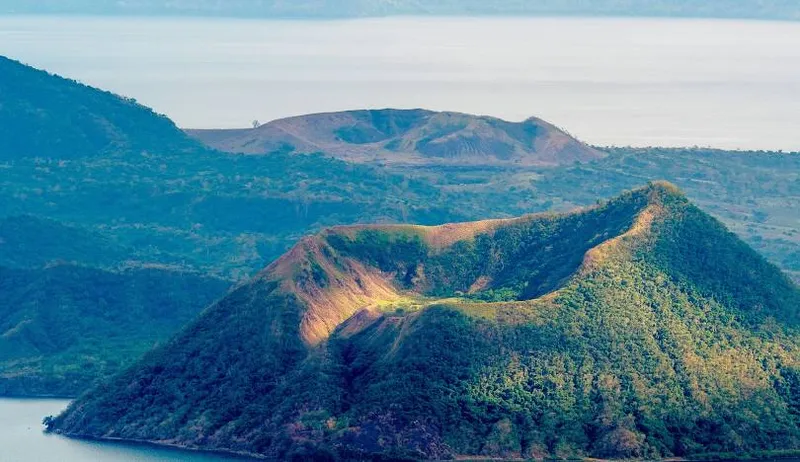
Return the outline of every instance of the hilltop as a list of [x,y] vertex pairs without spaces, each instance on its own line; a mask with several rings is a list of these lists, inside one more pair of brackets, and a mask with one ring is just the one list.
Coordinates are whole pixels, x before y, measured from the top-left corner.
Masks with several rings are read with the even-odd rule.
[[457,456],[654,458],[712,453],[800,449],[798,334],[800,291],[779,271],[667,183],[656,183],[574,212],[427,227],[404,225],[368,225],[331,228],[301,240],[292,250],[209,309],[174,338],[113,379],[86,392],[61,415],[47,420],[49,430],[77,437],[130,439],[198,448],[226,450],[293,460],[350,458],[439,459]]
[[183,152],[197,146],[168,119],[129,99],[106,92],[32,68],[0,55],[0,162],[25,158],[39,158],[58,157],[61,161],[85,157],[99,157],[123,153],[136,153]]
[[356,162],[378,162],[408,164],[439,164],[468,165],[504,164],[524,166],[552,166],[584,162],[604,157],[603,153],[580,142],[549,123],[533,117],[519,123],[509,122],[491,117],[449,112],[436,112],[419,109],[413,110],[383,109],[314,114],[277,120],[252,129],[216,130],[186,130],[189,135],[216,149],[233,153],[266,154],[280,151],[302,153],[322,152],[345,161]]

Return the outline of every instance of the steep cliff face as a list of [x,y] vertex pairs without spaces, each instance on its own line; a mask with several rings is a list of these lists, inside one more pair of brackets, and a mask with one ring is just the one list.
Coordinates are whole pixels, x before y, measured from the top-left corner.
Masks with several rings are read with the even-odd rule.
[[446,458],[461,455],[504,457],[656,457],[726,451],[751,451],[800,448],[797,411],[800,378],[797,327],[800,292],[788,279],[711,218],[693,206],[671,185],[658,183],[581,211],[428,228],[415,226],[359,226],[334,228],[306,239],[251,281],[211,308],[166,345],[148,354],[140,363],[109,382],[90,391],[48,424],[51,430],[79,437],[134,439],[279,457],[361,458],[366,457]]

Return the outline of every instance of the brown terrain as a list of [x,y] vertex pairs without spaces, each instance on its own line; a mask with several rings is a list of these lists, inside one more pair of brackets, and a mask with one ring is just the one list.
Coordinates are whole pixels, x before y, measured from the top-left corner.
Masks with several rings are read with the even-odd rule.
[[321,152],[346,161],[367,163],[372,162],[399,164],[439,164],[553,166],[589,161],[605,156],[605,154],[577,140],[553,125],[537,118],[530,118],[522,122],[510,122],[495,118],[451,112],[436,112],[418,109],[410,110],[383,109],[314,114],[276,120],[253,129],[223,129],[185,130],[189,135],[211,147],[222,151],[249,154],[268,154],[276,151],[303,153]]

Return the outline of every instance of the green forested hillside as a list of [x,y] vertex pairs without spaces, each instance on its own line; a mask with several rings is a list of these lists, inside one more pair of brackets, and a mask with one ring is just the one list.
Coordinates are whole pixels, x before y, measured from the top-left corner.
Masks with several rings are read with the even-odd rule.
[[605,158],[586,163],[549,169],[486,167],[430,167],[413,169],[405,174],[433,183],[448,192],[461,195],[480,194],[496,207],[488,216],[546,210],[565,210],[594,203],[596,198],[613,195],[647,181],[663,178],[679,186],[695,202],[705,210],[721,220],[749,244],[790,274],[800,277],[800,215],[794,212],[800,208],[800,153],[744,152],[696,148],[611,148],[601,148],[609,154]]
[[9,215],[34,214],[85,227],[130,250],[128,260],[150,262],[217,275],[231,279],[245,278],[285,250],[292,241],[308,230],[330,225],[366,221],[414,221],[433,223],[466,218],[474,207],[487,208],[477,203],[467,204],[464,212],[449,206],[446,195],[430,184],[367,166],[352,165],[318,155],[306,156],[275,155],[265,159],[199,151],[189,155],[139,156],[119,159],[107,158],[93,162],[74,162],[63,164],[56,160],[19,160],[6,170],[0,181],[0,209]]
[[726,452],[741,454],[800,449],[800,420],[797,412],[800,290],[778,270],[668,184],[657,183],[578,212],[440,226],[365,226],[335,228],[304,240],[249,283],[240,287],[126,372],[84,394],[63,414],[47,421],[50,430],[81,437],[134,439],[213,449],[224,449],[295,460],[351,458],[554,457],[652,458]]
[[56,221],[28,215],[19,215],[0,218],[0,266],[12,268],[41,268],[52,264],[75,263],[91,264],[100,267],[116,267],[130,257],[129,252],[103,234],[72,226],[68,226]]
[[629,188],[657,177],[664,178],[680,186],[694,202],[722,221],[749,244],[782,268],[800,276],[800,215],[795,211],[800,210],[800,153],[754,152],[733,152],[709,149],[621,148],[606,148],[610,156],[595,163],[570,167],[557,171],[546,172],[537,189],[546,195],[564,197],[564,191],[573,191],[572,195],[566,199],[578,204],[590,204],[593,197],[615,194],[622,188]]
[[104,234],[31,216],[12,216],[0,221],[0,396],[19,396],[42,395],[75,396],[97,379],[117,372],[160,341],[168,337],[224,293],[231,281],[213,277],[172,270],[129,260],[131,252]]
[[[375,164],[353,164],[330,158],[325,154],[291,155],[285,151],[259,157],[221,153],[197,145],[165,118],[126,99],[2,59],[0,77],[0,145],[0,267],[26,271],[32,279],[81,291],[108,278],[119,278],[120,290],[135,297],[139,286],[125,286],[126,273],[149,268],[162,269],[166,279],[211,278],[218,297],[224,293],[225,283],[245,280],[279,256],[304,234],[335,225],[370,222],[435,224],[485,218],[500,218],[547,210],[568,210],[662,176],[685,188],[686,193],[786,271],[800,270],[800,241],[797,191],[800,154],[735,153],[697,149],[605,149],[611,155],[588,163],[551,168],[486,165],[397,167]],[[85,338],[93,354],[40,356],[31,349],[27,361],[52,360],[52,364],[29,369],[35,375],[61,367],[92,371],[113,371],[94,360],[100,352],[117,351],[116,364],[131,360],[153,342],[148,338],[109,350],[104,342],[88,343],[91,336],[103,337],[104,323],[90,324],[74,345],[77,349]],[[6,284],[0,304],[14,311],[12,300],[26,300],[46,289],[42,285]],[[95,311],[97,297],[77,296],[65,312],[77,318]],[[37,316],[30,327],[61,342],[61,330]],[[475,295],[485,300],[504,300],[521,290],[518,286]],[[85,277],[78,283],[47,268],[54,265],[74,268]],[[206,293],[184,309],[198,313],[215,294]],[[66,393],[53,379],[34,393]],[[0,354],[0,363],[21,360]],[[159,318],[142,318],[142,325],[159,322]],[[126,308],[122,300],[109,314]],[[8,324],[0,337],[18,324]],[[164,339],[171,331],[164,329],[159,334]]]
[[223,294],[228,286],[227,281],[202,276],[155,269],[142,269],[113,272],[65,264],[42,269],[13,269],[0,266],[0,334],[0,396],[18,396],[41,395],[76,396],[98,379],[120,371],[146,351],[172,334],[196,316],[201,310]]
[[[488,165],[393,167],[380,164],[354,165],[317,155],[293,156],[281,152],[257,158],[216,152],[197,146],[167,120],[145,109],[107,93],[4,60],[3,64],[15,71],[2,76],[9,88],[30,88],[23,92],[8,93],[4,108],[36,107],[41,117],[68,120],[85,112],[90,120],[121,118],[138,122],[130,126],[118,124],[126,142],[109,147],[107,138],[87,135],[89,143],[69,138],[77,131],[64,124],[49,125],[38,119],[8,115],[3,126],[20,125],[7,139],[21,144],[26,139],[52,144],[53,138],[65,141],[32,155],[29,147],[0,146],[0,217],[31,215],[50,218],[99,235],[124,249],[128,260],[204,272],[235,280],[244,279],[282,253],[301,235],[327,226],[360,222],[409,222],[432,224],[463,220],[512,216],[551,209],[562,210],[593,203],[596,197],[612,195],[646,181],[665,178],[685,189],[688,194],[783,268],[796,271],[800,264],[800,239],[798,218],[789,211],[796,209],[800,154],[736,153],[696,149],[673,150],[608,148],[610,156],[577,166],[569,165],[556,168]],[[35,83],[49,98],[31,97]]]
[[257,159],[209,151],[190,140],[167,119],[128,100],[2,58],[0,66],[0,152],[0,268],[2,315],[0,319],[0,395],[48,394],[75,395],[95,379],[113,373],[192,318],[236,280],[245,278],[285,250],[292,240],[309,229],[364,220],[433,222],[458,219],[464,216],[447,207],[440,192],[429,184],[364,166],[354,166],[319,155]]
[[0,161],[13,161],[25,157],[56,158],[65,161],[78,158],[103,156],[121,153],[178,152],[192,148],[195,144],[186,138],[167,117],[161,116],[129,99],[47,74],[0,55],[0,148]]

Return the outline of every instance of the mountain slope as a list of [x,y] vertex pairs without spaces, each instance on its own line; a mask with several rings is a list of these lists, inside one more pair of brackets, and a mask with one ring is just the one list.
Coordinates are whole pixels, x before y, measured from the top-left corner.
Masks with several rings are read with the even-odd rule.
[[223,151],[252,154],[265,154],[277,151],[310,152],[324,152],[346,161],[426,164],[431,163],[478,164],[553,165],[569,164],[601,158],[604,154],[576,140],[547,122],[534,118],[518,123],[509,122],[490,117],[448,112],[435,112],[418,109],[414,110],[385,109],[316,114],[277,120],[253,129],[239,130],[187,130],[190,135],[212,147]]
[[605,148],[609,155],[599,161],[544,171],[535,182],[536,195],[541,198],[548,197],[555,201],[564,198],[568,205],[590,204],[598,197],[610,196],[658,176],[676,184],[700,207],[712,214],[759,252],[783,269],[798,274],[800,269],[800,216],[795,211],[800,209],[800,153],[752,152],[735,152],[698,148]]
[[[32,288],[45,294],[73,292],[36,303],[53,308],[64,297],[73,320],[60,320],[68,324],[84,318],[94,320],[101,294],[86,288],[110,278],[130,300],[150,299],[140,284],[133,287],[124,279],[138,269],[163,268],[165,282],[204,275],[222,296],[226,285],[218,279],[243,280],[285,252],[301,236],[332,225],[362,222],[435,224],[488,217],[507,217],[530,211],[573,208],[663,175],[678,183],[696,200],[786,269],[800,271],[796,208],[800,156],[775,153],[734,153],[702,150],[616,149],[610,156],[588,163],[556,167],[523,167],[512,163],[476,166],[428,164],[414,168],[394,168],[352,164],[320,155],[273,154],[268,156],[231,155],[210,151],[196,145],[167,120],[122,98],[3,59],[2,88],[16,90],[2,94],[3,133],[0,158],[0,266],[15,270],[26,269],[24,282],[0,291],[0,305],[13,309],[19,304],[33,304]],[[107,324],[90,322],[69,350],[83,354],[29,351],[26,361],[35,361],[20,377],[28,377],[4,388],[8,393],[75,394],[93,379],[114,371],[114,367],[98,367],[102,362],[121,364],[131,361],[157,340],[130,328],[131,344],[103,342]],[[391,124],[361,122],[361,129],[404,130],[403,114],[413,121],[425,118],[415,112],[383,115]],[[75,118],[86,121],[110,120],[115,141],[110,141],[105,132],[63,122]],[[206,298],[199,297],[179,315],[190,317],[216,296],[202,292]],[[80,381],[61,382],[63,369],[83,372]],[[158,329],[161,340],[178,328],[178,321],[169,329]],[[125,311],[124,301],[116,300],[110,314]],[[63,269],[70,267],[86,277],[74,279]],[[137,330],[159,322],[156,316],[137,326]],[[508,290],[498,290],[485,298],[508,296]],[[21,108],[19,113],[9,113],[5,108]],[[29,142],[33,148],[12,148]],[[172,306],[169,299],[152,301]],[[17,325],[8,323],[0,335]],[[506,136],[499,128],[491,136]],[[56,263],[62,270],[47,269]],[[171,297],[169,289],[159,292]]]
[[0,291],[3,301],[0,305],[0,396],[19,396],[42,395],[75,396],[90,386],[94,381],[117,373],[159,342],[167,338],[192,319],[204,308],[225,292],[229,282],[213,278],[156,269],[139,269],[115,272],[70,265],[60,265],[42,269],[13,269],[0,267]]
[[0,57],[0,269],[0,395],[77,395],[95,380],[116,372],[197,315],[208,303],[223,295],[233,280],[245,278],[281,254],[300,235],[323,226],[357,221],[398,221],[406,217],[423,222],[454,220],[463,215],[445,210],[438,190],[430,185],[365,166],[355,166],[318,155],[253,158],[210,151],[176,128],[171,121],[125,98]]
[[388,457],[441,458],[463,455],[510,457],[653,457],[718,452],[800,448],[797,326],[800,290],[721,225],[692,205],[671,185],[658,183],[582,211],[435,227],[367,226],[335,228],[306,239],[248,283],[240,286],[169,342],[114,379],[87,392],[63,414],[48,421],[48,429],[73,436],[134,439],[303,460],[383,454]]
[[[96,151],[77,152],[56,146],[27,159],[17,150],[0,150],[0,217],[28,215],[53,219],[109,239],[126,251],[125,260],[211,274],[230,279],[246,278],[282,254],[302,235],[333,225],[362,222],[409,222],[432,224],[492,217],[509,217],[532,211],[569,208],[592,204],[598,196],[610,196],[652,179],[666,178],[682,187],[691,197],[785,269],[799,271],[797,222],[794,215],[799,155],[772,153],[737,153],[692,149],[614,149],[610,156],[577,166],[570,164],[555,168],[499,163],[490,166],[428,164],[414,168],[389,168],[372,165],[353,165],[320,156],[275,155],[267,156],[227,155],[197,147],[189,152],[156,147],[143,152],[123,147],[104,155],[105,142],[96,142]],[[109,118],[94,101],[106,100],[111,111],[121,112],[131,104],[114,95],[32,69],[0,76],[4,80],[17,76],[11,87],[30,87],[37,81],[43,94],[61,95],[64,104],[38,100],[36,90],[4,95],[3,107],[41,107],[44,114],[72,113],[78,108],[93,108],[92,119]],[[22,117],[27,122],[0,143],[47,143],[72,137],[73,127],[63,124],[48,125],[46,118]],[[148,136],[159,131],[133,128],[164,125],[158,114],[133,108],[132,120],[139,120],[122,138],[140,138],[128,144],[149,146]],[[170,124],[157,144],[183,146],[187,138]],[[94,265],[96,261],[83,260],[76,263]],[[422,117],[411,110],[411,120]],[[143,123],[141,117],[156,119]],[[40,141],[36,133],[47,134]]]
[[65,225],[56,221],[28,215],[21,215],[0,218],[0,266],[11,268],[31,269],[40,268],[57,263],[72,263],[104,267],[117,266],[129,256],[126,249],[122,248],[100,233],[93,233],[77,227]]
[[103,234],[37,217],[25,215],[0,219],[0,396],[77,396],[97,379],[115,374],[159,342],[165,340],[212,302],[225,293],[231,282],[223,279],[167,269],[163,266],[132,261],[130,250],[120,246]]
[[0,160],[12,160],[29,157],[56,157],[62,160],[124,153],[183,151],[196,146],[168,118],[161,116],[129,99],[95,89],[24,65],[0,55],[0,156]]

